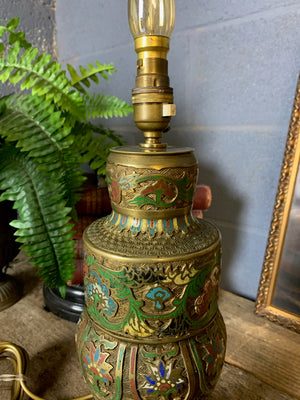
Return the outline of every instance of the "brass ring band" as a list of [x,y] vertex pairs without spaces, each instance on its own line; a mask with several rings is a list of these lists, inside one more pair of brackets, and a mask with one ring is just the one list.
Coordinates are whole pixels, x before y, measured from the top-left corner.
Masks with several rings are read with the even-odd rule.
[[148,104],[153,103],[173,103],[174,98],[172,94],[160,93],[143,93],[138,94],[134,94],[132,97],[132,102],[133,104],[146,103]]
[[108,159],[108,164],[115,168],[119,166],[133,167],[137,169],[150,168],[153,172],[168,168],[193,168],[197,169],[197,164],[192,148],[183,148],[181,151],[173,152],[171,146],[167,152],[155,153],[143,153],[139,148],[137,153],[137,148],[127,147],[119,147],[112,149]]
[[138,37],[135,40],[135,50],[136,52],[148,50],[153,50],[156,48],[166,49],[166,51],[169,51],[170,44],[170,40],[169,38],[165,36],[153,35],[146,35]]
[[86,308],[87,317],[93,321],[94,325],[96,325],[99,330],[117,339],[118,340],[127,342],[131,343],[142,344],[149,344],[154,345],[177,342],[190,339],[201,334],[204,330],[208,329],[214,322],[215,318],[221,313],[217,307],[217,310],[209,322],[203,327],[198,330],[188,334],[180,336],[175,336],[171,337],[169,336],[161,339],[153,340],[153,337],[147,339],[147,338],[140,337],[136,339],[130,336],[120,335],[105,328],[101,325],[99,325],[97,321],[90,315]]
[[160,219],[167,220],[179,216],[187,215],[192,211],[192,206],[190,206],[179,208],[167,210],[168,209],[158,210],[150,210],[128,209],[127,207],[123,207],[115,204],[111,201],[112,209],[120,214],[128,216],[135,218],[143,219],[147,219],[147,220],[151,219],[155,220]]
[[170,40],[168,37],[160,36],[148,35],[150,36],[144,35],[146,36],[137,37],[135,40],[135,50],[138,55],[138,59],[156,58],[167,59],[167,55],[169,51],[169,46]]

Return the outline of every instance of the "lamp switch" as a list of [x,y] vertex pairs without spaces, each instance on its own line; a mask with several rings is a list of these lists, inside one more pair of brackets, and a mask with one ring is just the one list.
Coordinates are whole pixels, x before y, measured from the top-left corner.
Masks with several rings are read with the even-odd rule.
[[165,117],[175,116],[176,114],[176,105],[174,104],[163,103],[163,109],[162,116]]

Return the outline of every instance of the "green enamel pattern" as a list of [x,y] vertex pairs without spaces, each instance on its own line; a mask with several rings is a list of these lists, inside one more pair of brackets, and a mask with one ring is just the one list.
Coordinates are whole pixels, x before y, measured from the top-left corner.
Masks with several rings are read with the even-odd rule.
[[[77,336],[77,345],[80,362],[84,377],[89,384],[95,397],[108,398],[112,400],[120,400],[122,395],[121,380],[122,376],[121,372],[122,368],[125,349],[124,346],[117,347],[118,343],[114,340],[112,341],[106,338],[102,335],[98,336],[88,323],[88,319],[83,315],[81,319]],[[115,352],[118,351],[121,359],[118,363],[116,372],[114,371],[114,367],[110,364],[111,352]],[[116,383],[116,396],[112,399],[110,390],[109,389],[115,381]],[[80,345],[84,343],[87,344],[83,347]]]
[[158,172],[148,169],[140,171],[114,168],[110,167],[110,188],[113,202],[119,205],[110,216],[96,221],[85,231],[84,238],[85,310],[82,318],[86,323],[87,334],[80,334],[82,338],[78,351],[86,381],[90,384],[95,400],[199,400],[208,395],[217,382],[223,364],[226,340],[225,328],[217,304],[221,263],[221,237],[216,227],[208,221],[195,219],[189,212],[178,215],[170,213],[165,219],[150,213],[148,218],[130,213],[122,213],[122,207],[149,211],[185,207],[191,204],[197,171],[164,169]]
[[119,164],[120,159],[117,164],[108,162],[107,167],[107,179],[111,202],[127,209],[146,210],[166,210],[171,209],[184,208],[192,205],[193,197],[197,180],[198,169],[196,165],[185,166],[181,168],[177,167],[168,167],[158,170],[154,168],[142,167],[126,167]]
[[116,341],[112,334],[103,333],[101,327],[97,327],[85,311],[79,327],[77,347],[81,364],[86,382],[90,385],[95,400],[174,400],[178,399],[187,400],[201,400],[212,391],[220,375],[225,356],[226,334],[223,319],[218,311],[208,326],[198,335],[191,338],[175,342],[151,344],[133,343],[122,341]]
[[220,250],[208,257],[205,264],[194,262],[189,264],[169,265],[164,269],[160,264],[141,267],[128,266],[124,265],[114,269],[108,267],[104,259],[101,264],[92,256],[86,255],[85,260],[87,267],[85,276],[86,302],[89,315],[103,328],[119,335],[130,335],[135,337],[168,336],[178,335],[183,336],[199,330],[207,325],[216,313],[217,309],[218,283],[220,271]]
[[120,400],[122,397],[122,380],[123,366],[126,348],[126,345],[124,344],[120,344],[118,352],[116,367],[116,388],[117,386],[116,397],[115,396],[114,400]]
[[225,327],[223,319],[220,313],[218,311],[218,315],[210,331],[210,335],[197,336],[191,339],[189,343],[191,352],[198,370],[201,392],[205,394],[209,394],[216,384],[219,378],[225,358],[226,338],[227,340]]
[[137,185],[141,185],[151,181],[151,184],[143,189],[140,194],[130,201],[130,204],[138,205],[140,207],[146,205],[151,205],[163,208],[167,208],[174,205],[178,200],[182,200],[185,202],[191,202],[193,198],[194,192],[194,187],[193,182],[190,181],[186,175],[182,180],[177,180],[167,177],[163,177],[160,175],[156,176],[150,176],[137,179],[136,182]]

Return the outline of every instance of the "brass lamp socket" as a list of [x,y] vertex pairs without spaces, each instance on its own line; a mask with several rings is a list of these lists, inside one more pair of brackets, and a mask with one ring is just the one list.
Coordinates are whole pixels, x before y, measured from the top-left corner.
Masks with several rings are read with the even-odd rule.
[[134,119],[138,128],[143,131],[146,141],[141,146],[152,151],[165,149],[167,145],[161,143],[162,132],[167,129],[171,119],[176,113],[176,108],[173,102],[173,90],[169,85],[168,67],[167,54],[169,50],[169,38],[162,36],[142,36],[135,39],[135,49],[138,55],[137,66],[136,88],[132,92],[132,101],[134,108]]

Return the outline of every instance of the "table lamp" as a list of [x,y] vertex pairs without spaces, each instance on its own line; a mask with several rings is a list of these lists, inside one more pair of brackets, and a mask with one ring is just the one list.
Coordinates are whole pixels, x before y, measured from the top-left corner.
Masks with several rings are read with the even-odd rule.
[[204,219],[196,219],[192,213],[192,205],[198,174],[198,167],[192,149],[171,147],[161,142],[163,132],[168,129],[171,117],[175,114],[172,89],[169,84],[167,54],[169,49],[169,39],[175,23],[175,0],[129,0],[128,5],[130,26],[135,42],[135,48],[138,56],[136,86],[132,94],[135,123],[145,136],[145,141],[138,146],[119,147],[112,150],[107,163],[107,177],[112,208],[111,214],[92,223],[84,232],[85,307],[77,332],[77,348],[84,377],[95,399],[142,400],[198,400],[208,395],[217,383],[224,360],[226,340],[225,326],[217,305],[221,259],[221,240],[219,231],[214,225]]

